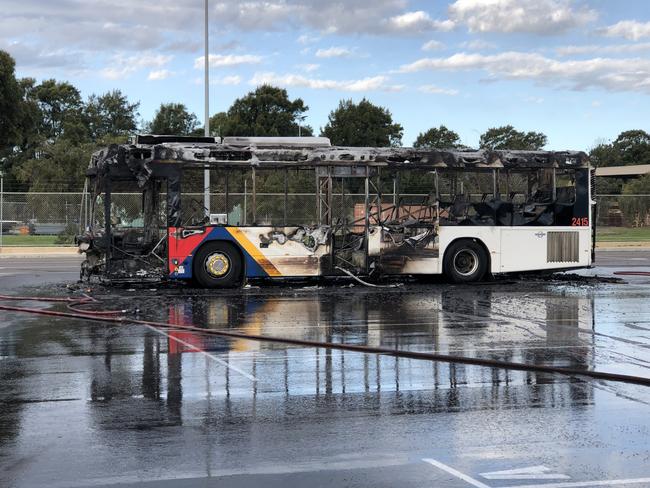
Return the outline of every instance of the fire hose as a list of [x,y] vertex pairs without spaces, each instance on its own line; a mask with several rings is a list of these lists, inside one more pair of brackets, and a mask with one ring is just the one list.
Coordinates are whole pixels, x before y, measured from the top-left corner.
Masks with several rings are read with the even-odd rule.
[[637,376],[589,370],[543,365],[534,365],[523,363],[490,359],[485,359],[436,353],[411,351],[371,346],[306,340],[210,329],[199,327],[136,319],[123,316],[126,311],[93,311],[81,310],[77,311],[74,307],[100,302],[86,295],[81,298],[16,297],[0,295],[0,300],[67,302],[73,312],[67,312],[0,305],[0,309],[5,311],[117,324],[135,324],[170,329],[185,330],[197,333],[227,338],[286,344],[299,346],[356,352],[367,354],[376,354],[401,358],[480,366],[493,368],[586,377],[594,379],[650,386],[650,378]]

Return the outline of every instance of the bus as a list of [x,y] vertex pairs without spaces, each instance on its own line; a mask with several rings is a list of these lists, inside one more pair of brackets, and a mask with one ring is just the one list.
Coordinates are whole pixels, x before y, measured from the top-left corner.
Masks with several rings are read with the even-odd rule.
[[[357,277],[396,275],[444,275],[454,283],[474,282],[502,273],[563,270],[590,267],[594,260],[595,233],[592,168],[584,151],[529,151],[332,146],[326,137],[189,137],[138,135],[128,144],[109,146],[93,154],[88,170],[83,210],[85,231],[76,238],[81,252],[86,254],[81,273],[85,279],[95,275],[110,281],[190,280],[205,288],[240,287],[253,278],[281,279],[351,275]],[[210,188],[204,188],[204,172],[210,171]],[[204,208],[206,190],[210,196],[208,208]]]

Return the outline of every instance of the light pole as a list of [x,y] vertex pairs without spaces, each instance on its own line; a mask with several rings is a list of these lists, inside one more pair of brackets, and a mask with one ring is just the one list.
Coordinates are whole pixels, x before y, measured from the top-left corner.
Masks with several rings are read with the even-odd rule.
[[301,137],[301,127],[306,117],[307,116],[303,115],[301,116],[297,116],[298,122],[298,126],[299,132],[298,136]]
[[3,212],[4,182],[4,173],[0,169],[0,249],[3,245],[3,237],[4,227]]
[[[204,57],[205,83],[204,92],[204,102],[205,106],[204,115],[204,137],[210,137],[209,116],[209,37],[208,14],[208,0],[205,0],[204,25],[205,50]],[[206,216],[209,218],[210,212],[210,171],[209,166],[204,169],[204,204]]]

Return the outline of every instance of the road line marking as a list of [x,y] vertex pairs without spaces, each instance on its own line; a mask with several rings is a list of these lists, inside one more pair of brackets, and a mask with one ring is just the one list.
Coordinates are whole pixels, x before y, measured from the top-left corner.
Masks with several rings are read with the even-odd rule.
[[142,324],[146,327],[166,337],[175,341],[200,353],[218,363],[244,376],[254,382],[256,382],[257,378],[232,365],[225,361],[210,353],[178,338],[173,336],[150,325]]
[[534,466],[507,470],[480,473],[480,476],[486,479],[495,480],[520,480],[524,479],[539,480],[553,480],[562,479],[566,480],[571,478],[570,476],[558,473],[552,473],[550,468],[542,465],[538,465]]
[[570,482],[521,485],[511,486],[507,488],[573,488],[589,487],[587,488],[602,486],[609,486],[644,483],[650,483],[650,478],[637,478],[633,479],[626,479],[608,480],[592,481]]
[[433,459],[429,458],[424,458],[423,461],[432,465],[472,485],[477,488],[491,488],[491,487],[469,476],[464,474],[445,464]]

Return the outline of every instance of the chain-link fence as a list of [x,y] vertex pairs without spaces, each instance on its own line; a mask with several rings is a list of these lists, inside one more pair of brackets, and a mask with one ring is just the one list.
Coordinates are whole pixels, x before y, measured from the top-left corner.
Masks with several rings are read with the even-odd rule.
[[[2,209],[3,221],[1,226],[4,237],[4,245],[10,245],[14,242],[29,242],[25,239],[12,241],[11,236],[55,236],[50,242],[60,244],[71,243],[73,236],[90,224],[90,203],[84,193],[40,192],[5,192],[2,196]],[[227,213],[229,223],[243,225],[253,223],[271,225],[281,225],[285,222],[289,225],[316,223],[319,210],[318,203],[315,193],[288,193],[285,211],[285,195],[281,193],[257,193],[254,199],[251,190],[243,192],[229,193],[227,201],[225,193],[212,193],[210,213]],[[650,227],[650,194],[637,195],[601,195],[597,197],[597,224],[602,227],[618,227],[627,228]],[[112,213],[114,225],[138,227],[142,225],[142,193],[114,193],[112,197]],[[184,193],[183,198],[183,224],[201,220],[204,214],[203,193]],[[335,193],[333,197],[333,215],[337,218],[353,219],[351,203],[364,203],[364,194],[346,193],[344,197]],[[383,202],[392,202],[393,194],[383,194]],[[100,199],[96,221],[101,221],[101,203]],[[427,196],[416,194],[413,201]],[[164,209],[165,194],[160,197]]]
[[596,199],[598,204],[597,209],[597,224],[600,226],[613,227],[650,227],[650,195],[645,194],[639,195],[629,195],[599,195]]

